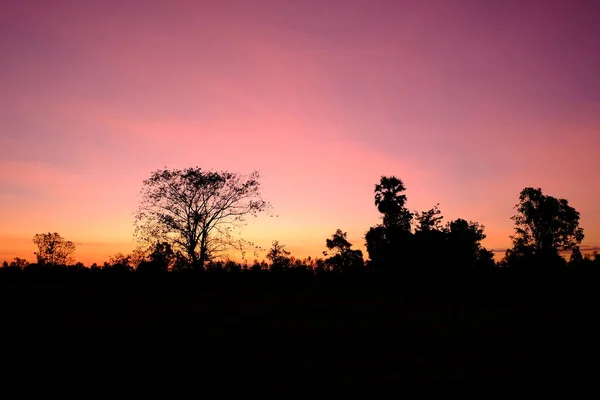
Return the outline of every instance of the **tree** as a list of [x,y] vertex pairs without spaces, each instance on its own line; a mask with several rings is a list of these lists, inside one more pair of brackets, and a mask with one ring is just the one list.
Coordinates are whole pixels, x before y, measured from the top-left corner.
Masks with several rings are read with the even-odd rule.
[[581,252],[579,246],[574,246],[571,251],[571,253],[569,261],[569,266],[576,266],[582,264],[584,260],[583,254]]
[[438,203],[434,207],[427,211],[415,212],[414,215],[417,223],[413,237],[413,244],[410,249],[413,263],[420,268],[440,268],[444,264],[448,254],[447,228],[443,227],[441,222],[443,219]]
[[150,250],[139,247],[138,247],[131,251],[133,252],[128,254],[130,266],[134,269],[138,269],[139,265],[148,260],[149,256],[148,254]]
[[375,185],[375,203],[379,212],[383,214],[383,226],[399,228],[404,231],[410,231],[413,214],[405,208],[406,195],[400,193],[405,191],[406,189],[402,181],[394,176],[388,177],[382,176],[380,182]]
[[453,265],[465,268],[478,267],[490,268],[494,266],[493,253],[482,246],[481,242],[486,236],[484,232],[485,227],[477,222],[467,221],[460,218],[447,223],[446,233],[448,240],[449,257]]
[[441,216],[441,211],[439,208],[439,202],[432,209],[418,213],[413,214],[417,220],[418,224],[416,228],[417,231],[425,232],[432,231],[443,231],[441,223],[443,216]]
[[272,246],[266,256],[271,262],[271,270],[278,271],[282,270],[289,267],[291,261],[290,256],[291,253],[285,249],[285,245],[280,244],[277,240],[272,241]]
[[18,269],[23,269],[29,265],[29,263],[26,259],[22,259],[18,257],[15,257],[13,261],[10,263],[10,267]]
[[583,229],[579,227],[580,214],[563,199],[559,199],[543,194],[540,188],[527,187],[522,190],[519,197],[519,203],[515,206],[517,213],[511,218],[515,223],[515,234],[509,237],[513,240],[513,248],[507,251],[507,259],[526,259],[533,258],[540,262],[556,262],[559,257],[559,252],[572,250],[580,244],[584,237]]
[[157,243],[153,246],[152,251],[148,257],[148,260],[144,260],[138,264],[136,271],[147,273],[166,273],[175,260],[175,255],[169,243],[165,242],[161,243]]
[[166,169],[154,171],[149,178],[143,181],[142,197],[135,220],[135,234],[138,239],[149,243],[164,242],[169,243],[173,250],[185,255],[189,263],[203,267],[205,262],[214,258],[217,254],[230,248],[236,243],[232,236],[232,231],[242,226],[248,216],[255,216],[269,207],[268,203],[262,199],[260,191],[259,173],[255,171],[246,176],[223,171],[218,172],[208,171],[196,167],[184,169]]
[[37,258],[38,264],[57,265],[65,265],[73,262],[72,254],[75,252],[75,244],[62,238],[58,233],[54,232],[55,233],[43,233],[34,235],[33,240],[38,249],[38,251],[34,253]]
[[108,272],[115,273],[128,273],[133,271],[134,267],[131,260],[131,255],[126,255],[119,252],[109,257],[109,261],[104,263],[103,270]]
[[404,183],[394,176],[388,177],[382,176],[379,183],[375,185],[375,204],[382,215],[382,224],[370,228],[365,236],[367,249],[372,267],[376,270],[386,269],[391,265],[401,262],[406,256],[406,251],[412,237],[411,226],[413,215],[405,206],[407,196],[401,193],[405,191]]
[[352,245],[346,238],[348,234],[337,228],[331,239],[326,239],[326,247],[335,254],[326,259],[326,263],[330,265],[333,271],[336,271],[344,273],[349,273],[361,270],[364,266],[363,253],[359,250],[355,250],[351,249]]
[[131,257],[130,255],[126,255],[120,252],[113,255],[109,256],[109,260],[108,264],[112,266],[124,266],[128,268],[132,268],[131,263]]

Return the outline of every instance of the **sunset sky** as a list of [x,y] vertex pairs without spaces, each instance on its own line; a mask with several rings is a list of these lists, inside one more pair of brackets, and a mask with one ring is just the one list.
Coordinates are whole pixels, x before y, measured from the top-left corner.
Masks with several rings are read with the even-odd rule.
[[565,199],[580,212],[586,250],[600,245],[600,2],[569,0],[378,1],[372,0],[59,1],[2,0],[0,8],[0,262],[19,256],[34,262],[32,236],[37,233],[56,232],[77,244],[76,259],[87,264],[107,262],[109,255],[134,249],[133,221],[143,180],[155,169],[196,167],[244,173],[261,170],[264,197],[272,203],[275,216],[251,220],[242,236],[266,247],[277,239],[298,257],[321,256],[326,240],[339,228],[348,232],[348,239],[362,249],[366,230],[380,221],[373,200],[373,187],[382,175],[395,175],[405,181],[409,209],[428,210],[438,202],[446,221],[460,217],[486,225],[485,247],[499,250],[510,246],[511,219],[519,193],[526,186],[541,187],[544,193]]

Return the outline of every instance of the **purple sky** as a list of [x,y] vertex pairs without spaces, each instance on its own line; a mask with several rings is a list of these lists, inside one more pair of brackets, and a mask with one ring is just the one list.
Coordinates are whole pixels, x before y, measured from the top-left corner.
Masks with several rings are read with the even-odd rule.
[[142,181],[155,169],[195,166],[245,173],[257,169],[263,172],[264,193],[279,218],[258,218],[243,231],[245,237],[265,246],[278,239],[298,256],[319,256],[327,238],[340,227],[358,247],[364,245],[364,233],[379,220],[373,201],[373,187],[381,175],[396,175],[406,182],[409,209],[427,210],[438,202],[447,220],[460,217],[485,224],[488,248],[502,249],[510,245],[513,208],[525,186],[541,187],[546,194],[567,199],[580,213],[588,247],[600,246],[600,190],[597,183],[600,166],[600,2],[592,1],[149,1],[2,1],[0,16],[0,261],[17,256],[33,259],[32,235],[53,230],[78,244],[77,258],[87,263],[103,261],[116,252],[133,249],[133,218]]

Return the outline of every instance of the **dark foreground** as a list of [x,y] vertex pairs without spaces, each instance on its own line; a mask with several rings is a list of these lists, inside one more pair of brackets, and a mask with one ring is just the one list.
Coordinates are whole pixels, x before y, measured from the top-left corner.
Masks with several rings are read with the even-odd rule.
[[290,390],[294,388],[372,386],[445,382],[498,383],[577,381],[588,382],[596,380],[599,336],[597,274],[542,277],[481,276],[476,278],[406,279],[391,284],[390,280],[317,281],[295,282],[175,279],[140,279],[128,278],[108,280],[78,279],[6,279],[0,284],[1,294],[3,368],[20,371],[21,377],[56,374],[66,380],[83,375],[108,384],[122,379],[138,381],[143,386],[177,379],[194,382],[199,388],[220,385],[220,391],[244,388]]

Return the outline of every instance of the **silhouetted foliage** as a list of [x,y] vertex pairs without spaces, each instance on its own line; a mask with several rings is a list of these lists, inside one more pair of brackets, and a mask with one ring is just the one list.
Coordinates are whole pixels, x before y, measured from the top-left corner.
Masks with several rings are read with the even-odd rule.
[[166,242],[172,246],[173,250],[185,255],[191,265],[203,267],[205,262],[213,259],[216,254],[231,247],[234,242],[231,233],[234,228],[238,228],[244,223],[247,216],[254,216],[268,208],[268,203],[261,198],[259,178],[259,172],[253,172],[248,177],[224,171],[218,172],[204,171],[197,167],[188,169],[158,170],[152,173],[150,178],[143,181],[142,197],[136,217],[136,235],[138,239],[149,243]]
[[331,251],[333,251],[333,255],[324,261],[330,266],[332,271],[344,273],[352,273],[361,272],[364,268],[364,262],[362,252],[359,250],[351,250],[352,244],[346,240],[347,233],[337,228],[331,239],[326,239],[326,247]]
[[448,251],[449,260],[456,265],[469,268],[473,267],[484,268],[494,268],[493,253],[481,246],[481,242],[486,236],[484,233],[484,226],[474,222],[468,222],[463,219],[458,219],[448,223],[446,234],[448,239]]
[[285,249],[285,245],[280,244],[279,241],[276,240],[272,242],[272,246],[267,253],[266,258],[271,261],[271,265],[270,269],[274,272],[280,272],[290,267],[291,260],[289,251]]
[[28,265],[29,265],[28,261],[26,259],[22,259],[18,257],[15,257],[13,261],[10,264],[9,268],[23,269]]
[[443,218],[441,215],[441,211],[439,208],[439,202],[430,210],[414,214],[418,224],[416,228],[416,232],[442,231],[442,227],[441,222]]
[[109,262],[105,262],[103,266],[103,270],[108,271],[112,273],[129,273],[134,271],[134,267],[131,263],[131,255],[125,255],[121,252],[109,257]]
[[[541,194],[541,189],[526,188],[521,192],[514,217],[516,233],[512,236],[513,246],[500,263],[496,264],[492,253],[480,244],[486,237],[483,225],[460,218],[445,224],[438,204],[426,211],[408,211],[404,184],[399,178],[382,176],[374,191],[374,202],[381,214],[381,223],[369,229],[365,235],[369,260],[365,263],[362,252],[353,249],[346,232],[339,229],[325,241],[327,259],[296,258],[279,241],[274,241],[265,258],[270,262],[255,260],[250,266],[245,260],[241,262],[216,257],[218,249],[213,244],[224,243],[222,233],[244,221],[245,215],[255,215],[269,206],[259,197],[257,175],[246,177],[225,173],[205,172],[191,168],[186,170],[157,171],[145,182],[144,199],[137,217],[139,234],[160,233],[168,240],[156,241],[147,249],[138,248],[127,254],[117,253],[100,267],[94,263],[89,269],[73,260],[74,244],[53,233],[35,235],[37,263],[31,264],[20,258],[2,264],[3,274],[10,276],[41,274],[45,277],[72,275],[110,276],[116,279],[122,276],[152,275],[167,279],[167,275],[196,276],[226,277],[275,277],[279,279],[333,279],[345,279],[358,272],[381,276],[388,280],[390,272],[406,275],[437,277],[479,271],[504,270],[495,266],[523,269],[544,266],[568,266],[570,270],[600,271],[600,256],[596,253],[583,255],[579,245],[583,238],[583,229],[579,227],[579,213],[564,200]],[[560,255],[570,250],[569,263]],[[194,257],[188,252],[194,243]]]
[[402,181],[394,176],[389,177],[383,176],[378,184],[375,185],[375,204],[382,215],[383,221],[383,226],[387,228],[396,228],[405,231],[410,231],[413,214],[405,207],[406,195],[402,194],[406,189]]
[[577,270],[592,271],[600,271],[600,255],[595,251],[590,254],[583,255],[580,250],[578,246],[577,246],[572,249],[572,252],[568,264],[569,269]]
[[[370,229],[365,236],[370,265],[376,273],[382,272],[387,273],[410,269],[414,271],[453,271],[471,268],[493,268],[495,264],[492,252],[482,247],[481,242],[485,237],[482,226],[475,222],[458,219],[445,225],[442,224],[443,217],[437,203],[431,210],[410,212],[405,206],[407,196],[401,193],[406,189],[400,179],[383,177],[375,189],[375,202],[383,216],[383,223]],[[413,233],[411,230],[412,220],[416,222]]]
[[580,250],[579,246],[574,246],[572,249],[569,261],[569,265],[571,265],[578,264],[582,262],[584,258]]
[[419,212],[414,213],[417,223],[414,234],[413,241],[413,246],[406,252],[410,252],[413,266],[419,268],[435,269],[448,268],[448,248],[447,237],[448,229],[442,226],[443,217],[437,203],[433,208],[427,211]]
[[385,271],[391,266],[395,268],[407,260],[407,250],[410,246],[412,235],[410,231],[413,215],[405,206],[406,195],[402,194],[405,190],[403,182],[394,176],[390,177],[382,176],[379,184],[375,184],[375,191],[374,202],[382,216],[383,223],[369,229],[365,236],[367,249],[373,270]]
[[142,273],[166,273],[172,266],[175,261],[175,255],[170,244],[166,242],[161,242],[154,245],[153,249],[148,258],[148,259],[141,262],[135,270]]
[[34,253],[37,258],[38,264],[57,265],[66,265],[73,262],[72,256],[75,251],[75,245],[73,242],[65,240],[56,232],[52,233],[35,234],[32,240],[39,250]]
[[525,266],[529,267],[558,266],[566,265],[565,261],[558,252],[571,250],[580,244],[584,237],[583,229],[579,227],[579,212],[569,205],[567,200],[559,199],[543,194],[540,188],[527,187],[520,192],[519,203],[515,206],[517,213],[511,218],[515,223],[515,234],[511,236],[513,248],[506,251],[505,263],[510,266]]
[[29,264],[25,259],[22,259],[18,257],[15,257],[13,261],[10,264],[6,261],[3,262],[1,268],[5,273],[19,273],[26,268]]

